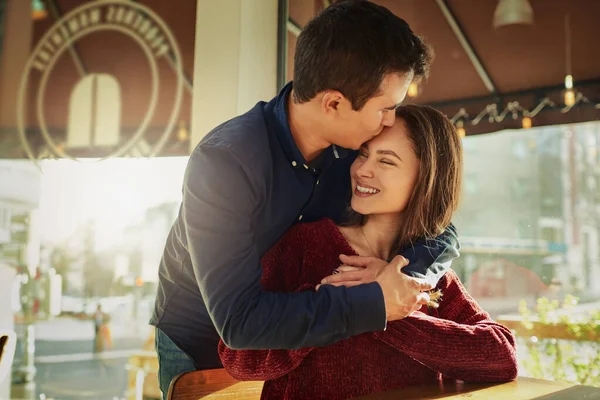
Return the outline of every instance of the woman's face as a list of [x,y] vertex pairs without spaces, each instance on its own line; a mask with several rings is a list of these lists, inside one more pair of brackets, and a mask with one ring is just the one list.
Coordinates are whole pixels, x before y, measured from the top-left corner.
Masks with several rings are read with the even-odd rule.
[[399,120],[391,127],[387,128],[378,136],[363,144],[357,157],[351,167],[352,196],[351,205],[353,210],[363,215],[378,214],[399,214],[405,209],[413,192],[419,170],[420,163],[413,149],[404,121]]

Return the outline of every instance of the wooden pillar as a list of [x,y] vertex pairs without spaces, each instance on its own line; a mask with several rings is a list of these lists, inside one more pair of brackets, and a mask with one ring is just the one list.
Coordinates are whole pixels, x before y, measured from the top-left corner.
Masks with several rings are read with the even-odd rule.
[[15,129],[16,125],[17,114],[16,110],[17,96],[22,73],[31,51],[33,28],[31,0],[7,0],[4,18],[4,31],[2,37],[2,53],[0,57],[0,129],[4,128]]

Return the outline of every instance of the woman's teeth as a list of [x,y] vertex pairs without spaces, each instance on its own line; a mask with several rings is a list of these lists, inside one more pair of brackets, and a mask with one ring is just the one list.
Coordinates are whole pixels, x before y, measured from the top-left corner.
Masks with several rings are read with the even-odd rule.
[[356,188],[359,192],[364,193],[375,194],[379,192],[379,190],[378,189],[363,187],[357,184]]

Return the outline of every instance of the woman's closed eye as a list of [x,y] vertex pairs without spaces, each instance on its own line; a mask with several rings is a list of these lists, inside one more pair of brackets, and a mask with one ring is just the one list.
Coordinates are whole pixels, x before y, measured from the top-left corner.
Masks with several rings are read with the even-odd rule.
[[383,164],[394,166],[397,165],[394,162],[388,159],[382,159],[379,161]]

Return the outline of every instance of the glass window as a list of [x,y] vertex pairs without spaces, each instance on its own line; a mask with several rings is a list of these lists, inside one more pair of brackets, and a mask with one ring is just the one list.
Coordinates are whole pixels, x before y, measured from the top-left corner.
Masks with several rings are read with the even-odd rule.
[[524,158],[528,155],[527,142],[525,139],[518,139],[513,142],[512,149],[512,154],[516,157],[520,159]]
[[465,188],[466,193],[471,195],[477,193],[477,176],[474,174],[465,174],[464,178],[464,182]]

